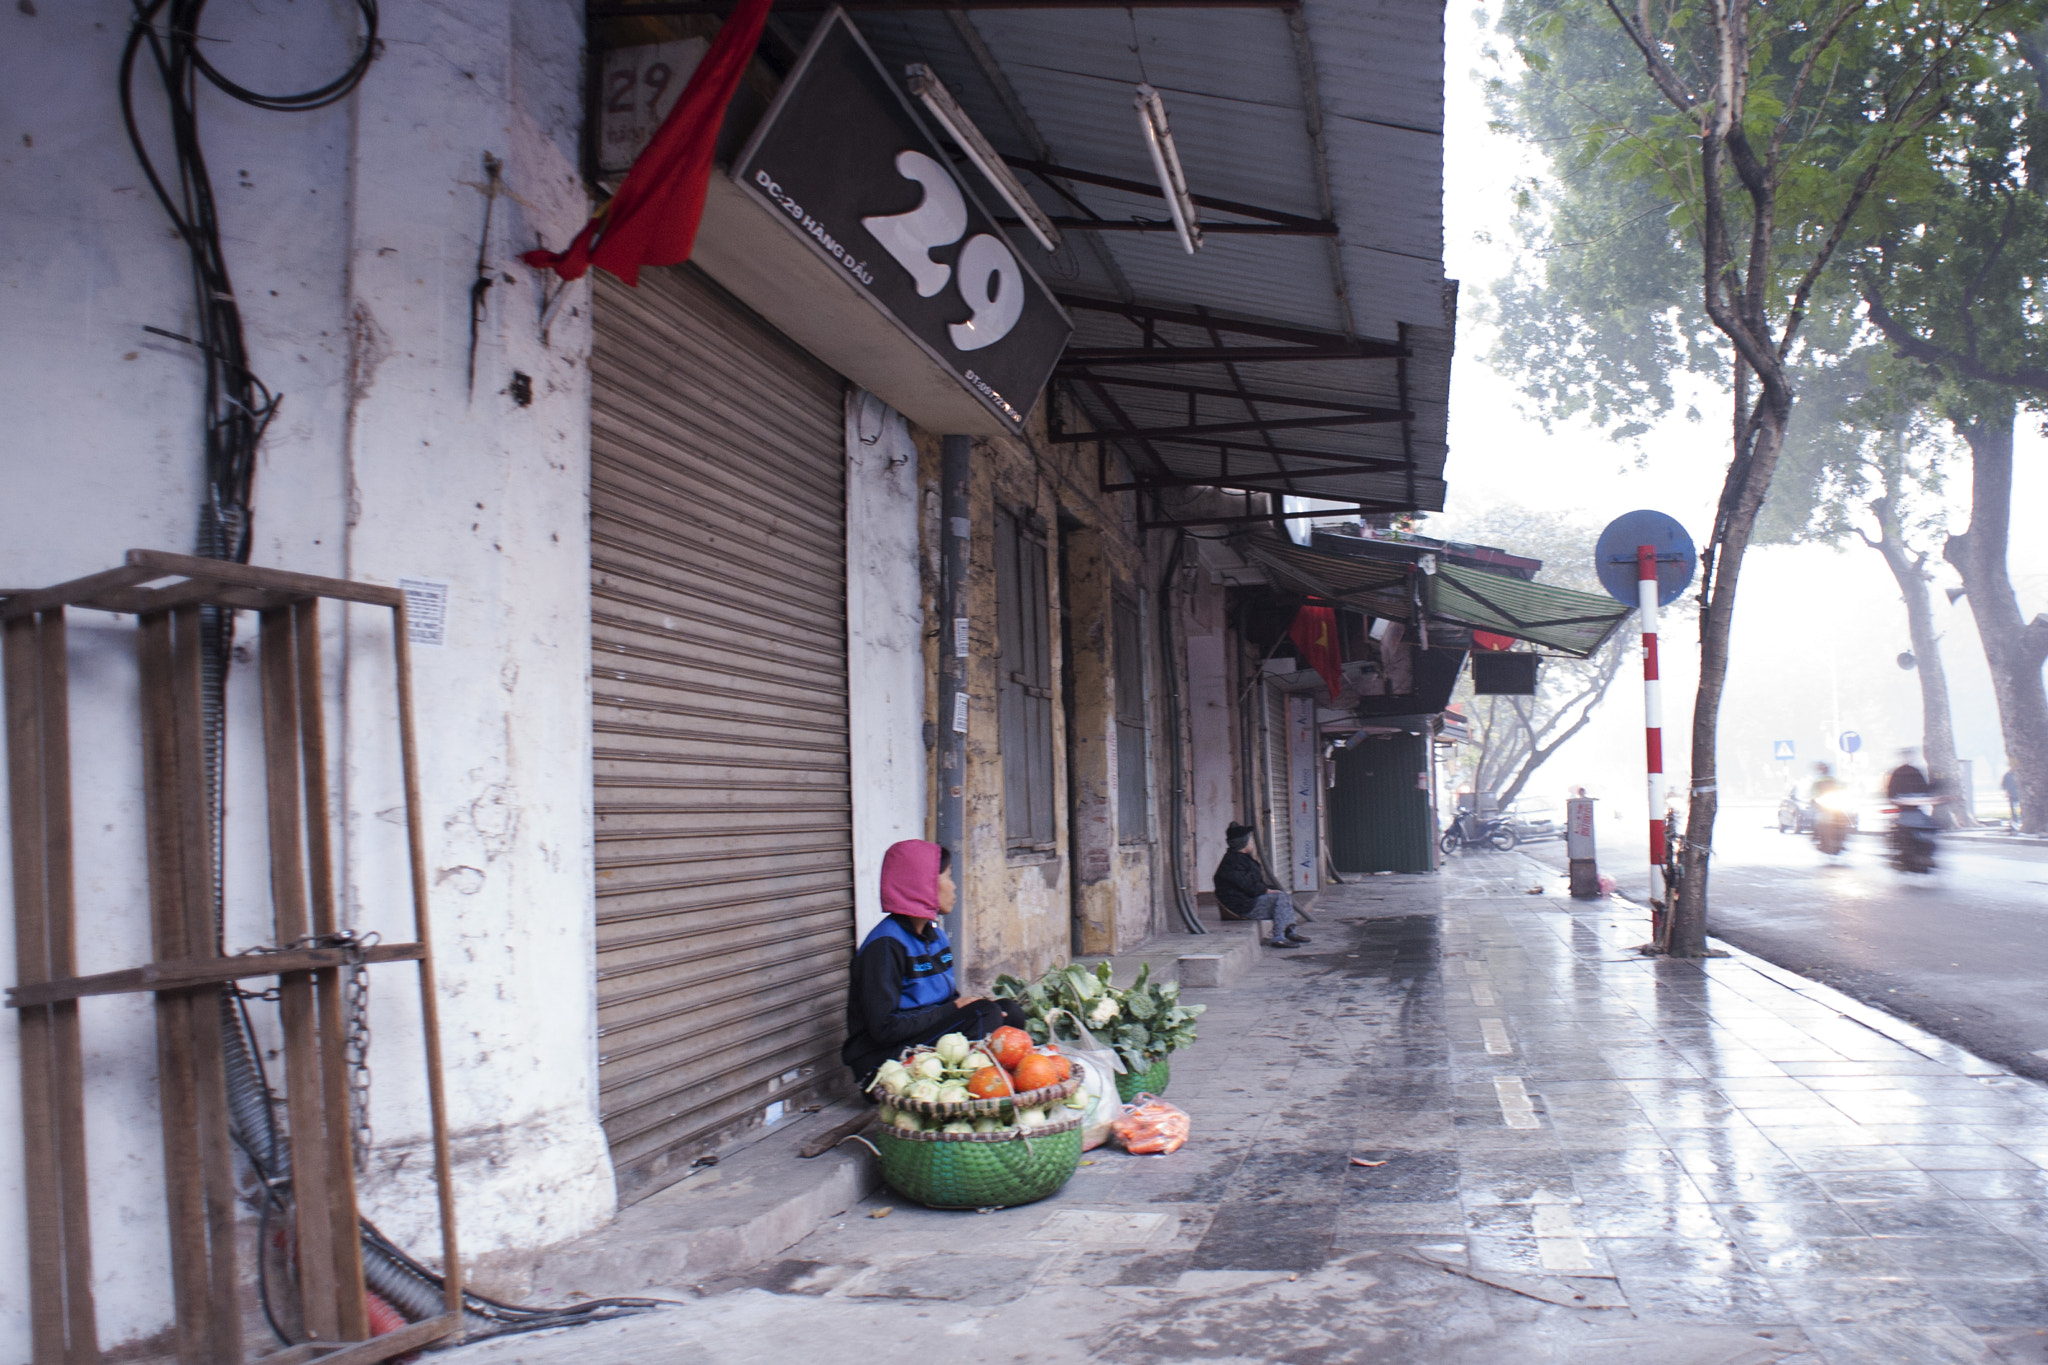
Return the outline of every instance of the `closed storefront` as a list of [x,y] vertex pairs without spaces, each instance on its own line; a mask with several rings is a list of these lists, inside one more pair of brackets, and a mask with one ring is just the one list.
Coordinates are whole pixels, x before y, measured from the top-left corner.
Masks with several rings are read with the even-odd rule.
[[844,454],[841,380],[694,271],[683,268],[645,272],[636,290],[600,275],[595,294],[591,500],[593,695],[601,1112],[625,1200],[662,1188],[736,1127],[774,1118],[835,1078],[854,923],[847,708]]
[[1429,738],[1418,733],[1371,734],[1336,753],[1336,784],[1329,794],[1329,832],[1332,860],[1340,873],[1396,872],[1413,873],[1433,871],[1434,822],[1429,789]]

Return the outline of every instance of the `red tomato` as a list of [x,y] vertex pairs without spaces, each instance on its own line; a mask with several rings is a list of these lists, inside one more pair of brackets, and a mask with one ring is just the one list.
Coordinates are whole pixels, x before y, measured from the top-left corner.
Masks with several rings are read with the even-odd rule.
[[988,1066],[976,1070],[967,1083],[968,1094],[978,1099],[998,1098],[1015,1093],[1008,1073],[1001,1066]]
[[1030,1036],[1024,1030],[1006,1025],[995,1030],[986,1041],[994,1060],[1005,1069],[1013,1069],[1032,1048]]

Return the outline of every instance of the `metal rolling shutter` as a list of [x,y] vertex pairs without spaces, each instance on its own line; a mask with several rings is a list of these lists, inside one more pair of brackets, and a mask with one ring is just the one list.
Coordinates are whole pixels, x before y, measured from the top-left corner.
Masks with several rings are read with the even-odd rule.
[[1263,688],[1266,795],[1271,821],[1271,831],[1265,850],[1268,874],[1284,888],[1291,885],[1290,872],[1292,857],[1292,797],[1288,771],[1287,693],[1269,685]]
[[846,668],[844,457],[841,380],[687,268],[645,271],[636,290],[599,273],[595,290],[591,506],[597,975],[601,1108],[623,1200],[647,1195],[686,1173],[693,1157],[779,1099],[789,1103],[837,1076],[854,923]]

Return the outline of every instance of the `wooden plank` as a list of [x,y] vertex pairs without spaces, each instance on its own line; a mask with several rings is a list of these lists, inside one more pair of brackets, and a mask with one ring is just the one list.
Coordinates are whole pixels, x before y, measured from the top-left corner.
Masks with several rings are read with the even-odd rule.
[[[326,1128],[327,1180],[337,1312],[337,1336],[348,1341],[370,1336],[359,1235],[346,1031],[343,972],[331,969],[315,974],[316,1008],[321,1045],[322,1087]],[[339,927],[334,898],[334,864],[325,739],[325,698],[317,598],[296,603],[293,616],[308,884],[312,930],[317,935],[331,934]],[[424,945],[410,944],[406,956],[416,958],[425,954]]]
[[359,961],[371,965],[420,959],[427,952],[422,944],[375,944],[359,948],[311,948],[200,959],[177,959],[139,967],[6,989],[5,1005],[22,1008],[99,995],[176,991],[239,980],[273,977],[289,972],[324,971]]
[[[163,1135],[177,1354],[182,1365],[207,1361],[206,1226],[198,1143],[189,995],[161,994],[156,997],[160,1117]],[[173,660],[173,621],[167,612],[139,618],[138,652],[153,949],[160,959],[183,959],[188,956],[183,900],[187,849],[179,806]]]
[[398,589],[331,578],[151,550],[130,549],[126,557],[128,566],[149,571],[138,581],[173,576],[205,579],[216,583],[282,593],[292,597],[323,597],[389,607],[401,607],[405,598]]
[[[49,846],[45,837],[45,808],[43,672],[38,618],[26,615],[7,620],[3,628],[9,793],[18,979],[27,984],[49,977]],[[58,1365],[71,1359],[63,1197],[55,1023],[51,1009],[26,1010],[20,1019],[20,1080],[23,1108],[24,1184],[29,1244],[56,1249],[59,1253],[29,1257],[30,1319],[34,1365]]]
[[317,1352],[325,1348],[329,1353],[306,1356],[297,1359],[317,1362],[321,1365],[372,1365],[455,1335],[461,1330],[462,1320],[458,1314],[450,1314],[416,1323],[364,1341],[353,1343],[306,1343]]
[[806,1159],[815,1158],[833,1149],[848,1138],[861,1133],[877,1121],[878,1110],[867,1109],[848,1118],[833,1126],[799,1149],[799,1158]]
[[[52,1060],[55,1065],[52,1096],[62,1185],[67,1322],[71,1362],[98,1360],[92,1277],[89,1180],[86,1156],[82,1045],[79,1016],[74,1001],[50,1006]],[[40,615],[40,653],[44,840],[47,848],[46,875],[47,970],[53,974],[75,975],[77,969],[68,704],[68,663],[64,609],[58,608]]]
[[[235,1264],[235,1224],[238,1200],[232,1163],[224,1069],[224,1043],[219,990],[200,988],[190,995],[186,1013],[206,1241],[204,1338],[211,1361],[232,1361],[241,1358],[238,1288]],[[179,805],[179,834],[184,846],[179,905],[187,956],[202,958],[220,955],[214,909],[213,846],[205,768],[201,612],[196,605],[172,610],[172,715],[175,739],[174,789]]]
[[442,1235],[446,1311],[458,1320],[464,1304],[446,1115],[446,1101],[438,1015],[438,995],[432,956],[427,864],[422,823],[414,702],[410,674],[408,615],[402,597],[393,615],[395,680],[414,922],[415,940],[429,949],[419,964],[419,985],[434,1160]]
[[[329,1197],[328,1127],[312,974],[295,972],[280,975],[279,1015],[283,1038],[286,1123],[291,1159],[293,1208],[301,1307],[305,1330],[316,1339],[340,1338],[334,1271],[334,1234]],[[262,612],[259,648],[271,888],[276,942],[291,945],[307,938],[310,931],[302,837],[298,677],[293,636],[294,615],[288,607]]]
[[48,587],[14,593],[0,600],[0,622],[10,622],[67,605],[98,594],[144,582],[153,576],[145,566],[138,566],[132,563]]

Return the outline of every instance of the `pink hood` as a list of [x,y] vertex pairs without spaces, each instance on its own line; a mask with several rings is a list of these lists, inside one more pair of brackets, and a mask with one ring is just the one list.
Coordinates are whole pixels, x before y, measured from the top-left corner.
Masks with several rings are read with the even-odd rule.
[[921,840],[905,840],[894,844],[886,851],[880,874],[880,897],[883,910],[892,914],[925,919],[939,919],[937,883],[939,878],[941,849],[937,844]]

